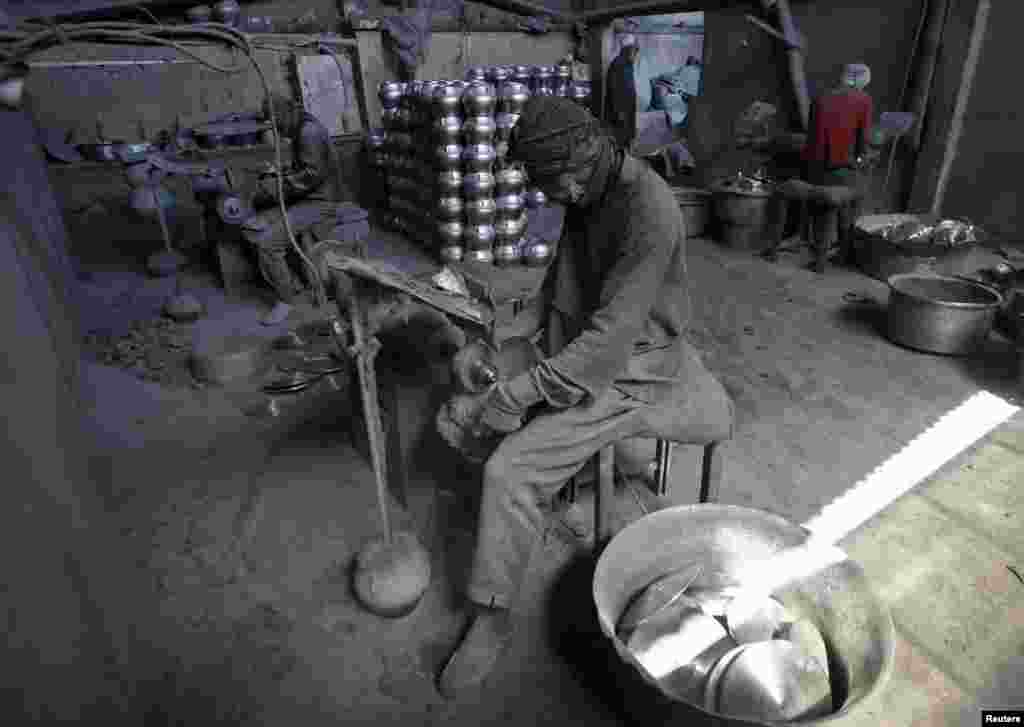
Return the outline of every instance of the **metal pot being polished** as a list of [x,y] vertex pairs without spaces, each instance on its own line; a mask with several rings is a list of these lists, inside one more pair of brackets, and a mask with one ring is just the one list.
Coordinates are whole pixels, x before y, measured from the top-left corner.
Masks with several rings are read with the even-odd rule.
[[508,80],[510,76],[509,70],[503,66],[496,66],[489,69],[488,76],[488,80],[496,85],[504,82]]
[[463,176],[461,171],[457,169],[451,169],[440,172],[437,177],[437,185],[443,196],[457,196],[461,195],[463,186]]
[[482,172],[490,170],[496,159],[496,152],[494,146],[490,144],[474,144],[466,147],[463,153],[463,161],[467,170],[473,172]]
[[527,65],[515,65],[512,77],[514,81],[523,85],[528,88],[532,77],[533,70],[531,66]]
[[384,81],[379,84],[378,93],[378,97],[382,106],[386,109],[398,108],[406,90],[404,83],[393,81]]
[[490,250],[494,243],[496,238],[495,229],[494,225],[480,224],[475,225],[467,225],[463,232],[463,239],[466,246],[471,249],[485,249]]
[[465,213],[467,221],[472,225],[490,225],[494,223],[497,210],[496,201],[490,197],[479,197],[479,198],[468,200],[465,204]]
[[462,127],[463,133],[468,144],[475,145],[492,144],[494,140],[497,128],[494,118],[490,115],[484,115],[467,118]]
[[502,219],[515,219],[521,217],[525,206],[525,201],[520,193],[512,192],[507,192],[499,196],[495,201],[496,211],[498,216]]
[[465,227],[461,221],[457,220],[451,220],[440,223],[438,226],[438,234],[443,246],[459,246],[463,244],[465,233]]
[[470,69],[467,73],[466,80],[471,82],[482,81],[486,81],[487,75],[487,67],[479,66]]
[[461,197],[457,196],[443,196],[438,199],[437,206],[437,212],[440,218],[445,220],[458,219],[463,213],[465,206]]
[[518,165],[509,165],[497,171],[495,175],[496,190],[498,195],[514,194],[519,195],[523,192],[523,189],[526,182],[526,174],[524,169]]
[[495,179],[493,174],[489,172],[474,172],[464,176],[463,181],[462,188],[464,195],[467,199],[474,199],[492,195],[495,188]]
[[486,83],[475,83],[465,90],[462,100],[463,104],[468,116],[477,116],[490,114],[494,111],[496,99],[493,87]]
[[458,169],[461,165],[463,154],[463,148],[456,144],[439,145],[435,150],[435,158],[440,167],[444,170],[453,170]]
[[461,138],[463,127],[463,122],[462,118],[456,115],[447,115],[439,118],[435,121],[433,127],[436,135],[442,144],[449,145],[458,145]]
[[500,110],[505,113],[517,115],[521,113],[524,106],[530,96],[530,87],[525,83],[517,81],[503,84],[500,88]]
[[935,275],[910,273],[891,276],[888,280],[890,295],[887,317],[887,336],[896,343],[918,350],[942,354],[963,355],[973,353],[980,349],[990,334],[996,314],[1003,304],[1003,295],[994,288],[970,279]]
[[522,237],[526,230],[527,226],[527,216],[521,213],[519,216],[507,218],[499,219],[495,226],[495,233],[498,240],[505,241],[513,241]]

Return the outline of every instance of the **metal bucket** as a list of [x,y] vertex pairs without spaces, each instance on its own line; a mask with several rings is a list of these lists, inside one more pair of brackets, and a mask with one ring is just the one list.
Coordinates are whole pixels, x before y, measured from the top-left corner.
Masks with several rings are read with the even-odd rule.
[[686,233],[688,238],[700,237],[706,233],[710,217],[710,193],[703,189],[684,187],[673,187],[674,194],[682,212],[686,226]]
[[964,355],[977,350],[989,336],[997,313],[1003,302],[1003,295],[997,290],[978,282],[962,278],[910,273],[889,277],[890,296],[887,317],[887,336],[895,342],[922,351],[945,354]]
[[715,215],[720,224],[720,241],[727,247],[758,252],[766,249],[774,243],[773,229],[778,217],[772,191],[765,190],[744,190],[729,188],[721,181],[712,187],[712,193]]
[[965,274],[969,272],[971,245],[954,248],[942,248],[934,246],[921,250],[914,250],[890,241],[882,235],[882,231],[891,225],[912,221],[926,220],[933,216],[909,214],[883,214],[862,216],[856,221],[854,229],[854,252],[857,264],[865,274],[884,282],[891,276],[907,273],[931,273],[943,275]]
[[[647,687],[652,703],[668,704],[665,724],[693,722],[693,710],[712,715],[702,706],[676,698],[642,670],[626,646],[616,635],[616,624],[633,595],[656,578],[690,563],[700,562],[704,569],[692,588],[719,588],[742,585],[737,577],[743,566],[805,544],[809,532],[779,516],[762,511],[726,505],[694,505],[669,508],[644,517],[619,532],[600,556],[593,579],[593,595],[601,630],[613,643],[620,660],[634,667]],[[827,648],[836,713],[799,722],[808,725],[826,725],[871,708],[890,676],[894,664],[895,630],[888,608],[876,595],[861,567],[848,558],[774,592],[773,596],[802,618],[810,619],[823,635]],[[769,724],[736,719],[733,724]]]

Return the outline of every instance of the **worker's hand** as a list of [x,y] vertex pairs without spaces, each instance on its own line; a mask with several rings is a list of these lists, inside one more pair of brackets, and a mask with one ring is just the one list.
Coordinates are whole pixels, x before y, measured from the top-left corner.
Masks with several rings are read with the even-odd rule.
[[512,401],[502,384],[498,383],[490,389],[486,396],[480,415],[478,425],[480,429],[480,434],[486,435],[488,431],[492,433],[505,435],[521,429],[524,423],[525,411]]

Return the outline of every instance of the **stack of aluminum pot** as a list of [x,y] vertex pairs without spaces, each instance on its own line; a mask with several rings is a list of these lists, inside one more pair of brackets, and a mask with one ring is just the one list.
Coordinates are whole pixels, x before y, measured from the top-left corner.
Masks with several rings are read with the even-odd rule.
[[366,140],[371,163],[386,178],[387,204],[394,227],[438,253],[443,262],[463,261],[504,266],[520,263],[546,265],[554,249],[527,235],[528,211],[548,204],[542,191],[527,187],[528,178],[522,166],[506,161],[511,135],[521,112],[532,91],[555,95],[555,67],[494,66],[471,69],[465,81],[386,81],[379,86],[383,129],[372,130]]

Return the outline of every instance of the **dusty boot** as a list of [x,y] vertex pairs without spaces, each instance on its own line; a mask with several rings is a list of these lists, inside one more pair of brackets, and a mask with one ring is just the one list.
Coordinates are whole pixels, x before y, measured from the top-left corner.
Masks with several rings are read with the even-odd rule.
[[283,302],[278,302],[266,316],[261,321],[263,325],[269,326],[278,325],[287,319],[292,309],[290,304]]
[[512,634],[511,614],[507,609],[495,608],[486,608],[477,606],[473,620],[466,634],[444,668],[439,678],[438,687],[440,694],[447,699],[454,699],[466,691],[480,686],[497,662]]

